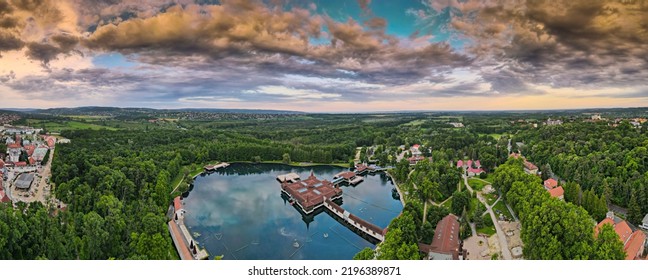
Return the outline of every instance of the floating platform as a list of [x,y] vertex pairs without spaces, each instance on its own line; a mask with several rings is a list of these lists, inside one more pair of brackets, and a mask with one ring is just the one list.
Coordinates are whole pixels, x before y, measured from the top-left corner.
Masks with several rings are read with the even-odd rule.
[[279,175],[277,176],[277,180],[280,182],[287,182],[294,183],[300,180],[300,176],[298,174],[294,173],[289,173],[287,174]]
[[214,165],[208,165],[204,166],[204,169],[207,171],[214,171],[218,169],[227,167],[231,164],[224,162]]

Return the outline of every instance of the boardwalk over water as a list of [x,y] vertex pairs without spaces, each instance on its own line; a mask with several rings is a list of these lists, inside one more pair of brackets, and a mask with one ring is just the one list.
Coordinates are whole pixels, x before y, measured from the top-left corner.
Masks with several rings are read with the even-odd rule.
[[345,221],[350,225],[362,232],[380,241],[384,241],[385,230],[358,217],[352,214],[341,207],[326,197],[324,201],[324,206],[334,214]]

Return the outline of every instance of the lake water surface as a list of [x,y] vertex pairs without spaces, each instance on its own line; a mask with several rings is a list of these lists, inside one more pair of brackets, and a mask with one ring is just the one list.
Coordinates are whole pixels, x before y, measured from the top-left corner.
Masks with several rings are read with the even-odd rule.
[[[304,216],[299,212],[282,197],[280,185],[276,179],[277,175],[293,172],[299,174],[302,179],[307,178],[312,170],[319,179],[331,180],[336,173],[347,169],[331,166],[295,167],[279,164],[253,164],[235,163],[212,174],[197,176],[192,189],[184,200],[186,210],[185,223],[201,246],[205,246],[211,256],[224,255],[224,259],[263,259],[267,260],[282,259],[304,259],[308,260],[329,259],[352,259],[357,252],[366,247],[375,248],[373,244],[338,222],[325,211],[315,215]],[[348,186],[343,187],[342,207],[357,216],[380,227],[384,228],[403,210],[399,200],[392,198],[393,185],[387,175],[380,173],[375,175],[365,175],[365,181],[354,187]]]

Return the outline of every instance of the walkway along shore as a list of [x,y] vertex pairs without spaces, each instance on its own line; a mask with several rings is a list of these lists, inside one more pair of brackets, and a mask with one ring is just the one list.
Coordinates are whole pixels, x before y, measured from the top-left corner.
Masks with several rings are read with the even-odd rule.
[[404,196],[399,187],[397,182],[396,181],[390,173],[389,171],[384,172],[391,178],[391,180],[395,187],[399,195],[401,203],[404,208],[405,204]]

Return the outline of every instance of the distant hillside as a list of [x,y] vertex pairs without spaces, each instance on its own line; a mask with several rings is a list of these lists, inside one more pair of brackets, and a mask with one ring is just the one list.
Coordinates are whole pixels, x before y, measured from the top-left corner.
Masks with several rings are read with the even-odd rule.
[[153,116],[159,114],[193,112],[198,113],[219,113],[242,114],[305,114],[302,112],[281,110],[253,109],[222,109],[194,108],[172,109],[131,108],[105,107],[91,106],[93,107],[61,108],[39,109],[29,111],[32,113],[55,115],[107,115],[114,116],[135,115],[146,115]]

